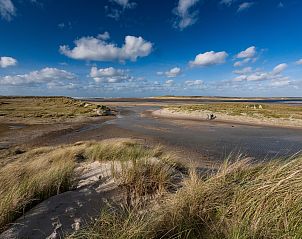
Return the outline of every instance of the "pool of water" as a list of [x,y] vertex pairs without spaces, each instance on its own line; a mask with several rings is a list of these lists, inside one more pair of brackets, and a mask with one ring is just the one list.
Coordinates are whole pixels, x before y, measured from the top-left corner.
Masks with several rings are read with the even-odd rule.
[[238,124],[221,123],[213,121],[176,120],[155,118],[148,116],[141,116],[147,110],[155,110],[159,107],[139,106],[135,107],[119,107],[120,112],[127,111],[126,115],[121,114],[118,118],[107,122],[104,124],[113,124],[119,127],[134,131],[135,132],[155,138],[164,144],[170,145],[176,148],[187,150],[211,158],[222,159],[232,152],[245,154],[249,156],[256,157],[260,159],[269,159],[284,156],[289,156],[302,150],[302,130],[295,129],[242,125]]

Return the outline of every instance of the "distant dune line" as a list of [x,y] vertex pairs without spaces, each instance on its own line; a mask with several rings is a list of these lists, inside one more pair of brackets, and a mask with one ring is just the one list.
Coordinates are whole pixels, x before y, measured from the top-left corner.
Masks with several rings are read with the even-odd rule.
[[[228,123],[252,125],[267,126],[289,128],[297,128],[302,129],[302,120],[298,119],[291,119],[269,118],[256,118],[248,116],[234,116],[222,113],[213,113],[216,117],[215,121]],[[193,112],[177,111],[172,109],[164,108],[162,109],[156,110],[152,112],[152,115],[156,117],[190,120],[208,120],[208,116],[213,112],[209,111],[191,111]]]

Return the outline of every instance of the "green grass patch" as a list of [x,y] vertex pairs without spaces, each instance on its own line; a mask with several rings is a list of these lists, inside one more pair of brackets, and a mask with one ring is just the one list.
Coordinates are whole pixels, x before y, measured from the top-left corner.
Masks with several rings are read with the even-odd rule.
[[39,120],[48,119],[64,119],[77,117],[81,116],[85,116],[89,117],[96,116],[96,110],[108,107],[91,104],[78,100],[66,97],[2,97],[0,100],[0,115],[6,119],[41,119]]
[[188,112],[203,111],[207,111],[215,113],[222,113],[227,114],[233,116],[249,116],[259,118],[271,118],[294,119],[302,119],[302,106],[295,106],[283,104],[263,104],[241,103],[209,103],[207,104],[184,105],[176,106],[167,106],[168,109],[179,112]]
[[153,157],[157,157],[162,154],[162,150],[158,147],[148,147],[144,145],[135,142],[129,141],[116,141],[113,143],[92,145],[85,150],[84,156],[94,161],[98,160],[101,161],[131,161],[139,159]]

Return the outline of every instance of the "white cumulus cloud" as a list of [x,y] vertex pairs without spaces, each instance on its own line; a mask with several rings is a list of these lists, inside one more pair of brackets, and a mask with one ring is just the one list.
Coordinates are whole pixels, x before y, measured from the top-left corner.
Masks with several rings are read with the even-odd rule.
[[46,83],[46,84],[50,83],[54,84],[55,83],[61,83],[62,81],[71,80],[76,80],[77,76],[74,74],[70,72],[63,70],[55,68],[51,68],[47,67],[40,70],[34,71],[33,71],[27,74],[15,75],[9,75],[1,77],[0,78],[0,85],[33,85]]
[[0,0],[0,14],[3,19],[9,21],[11,21],[14,16],[16,15],[16,11],[15,7],[12,2],[11,0]]
[[101,34],[98,34],[97,38],[105,41],[110,39],[110,35],[107,31]]
[[239,67],[244,65],[250,62],[255,62],[257,59],[256,54],[257,56],[257,50],[255,46],[252,46],[238,53],[236,56],[237,59],[239,59],[241,60],[237,61],[234,63],[234,67]]
[[181,68],[177,67],[173,67],[175,68],[171,68],[169,71],[163,72],[157,72],[158,75],[164,75],[169,78],[174,78],[181,74]]
[[90,73],[90,77],[94,79],[95,82],[100,83],[113,83],[130,82],[134,80],[134,77],[129,76],[128,74],[128,70],[118,69],[111,67],[106,68],[102,68],[98,69],[97,67],[92,67]]
[[211,52],[206,52],[202,54],[199,54],[196,56],[194,61],[190,61],[189,64],[191,67],[198,66],[209,66],[213,65],[220,64],[224,63],[228,55],[225,51],[219,52],[209,51]]
[[239,53],[238,53],[236,57],[239,58],[253,58],[256,54],[256,47],[254,46],[250,46],[252,47],[249,47],[243,51],[242,51]]
[[178,17],[178,19],[174,24],[175,27],[180,29],[181,30],[185,29],[185,28],[194,24],[198,19],[198,10],[192,11],[192,8],[200,1],[198,0],[179,0],[177,7],[173,10],[174,14]]
[[288,66],[286,63],[283,63],[278,65],[273,69],[272,73],[276,75],[277,74],[279,74],[283,72]]
[[298,65],[302,65],[302,59],[298,59],[300,60],[296,61],[297,66]]
[[281,87],[290,85],[293,82],[287,77],[283,77],[278,79],[273,79],[270,84],[271,86],[276,87]]
[[184,82],[182,88],[186,90],[204,90],[206,87],[205,83],[201,80],[188,80]]
[[245,67],[245,68],[238,70],[233,71],[233,73],[241,75],[244,74],[251,73],[253,71],[252,67]]
[[273,70],[269,72],[263,71],[258,69],[254,70],[251,67],[247,67],[241,70],[237,70],[232,73],[239,74],[239,75],[232,80],[235,82],[246,81],[250,82],[261,81],[270,81],[272,85],[276,86],[278,85],[285,84],[285,82],[289,81],[289,78],[287,77],[282,76],[283,71],[287,68],[288,64],[282,63],[273,68]]
[[126,36],[124,44],[120,47],[112,43],[105,42],[103,34],[101,37],[83,37],[79,39],[74,41],[76,46],[71,50],[67,45],[60,46],[60,52],[65,55],[73,59],[82,60],[107,61],[113,61],[117,60],[123,62],[126,60],[136,61],[138,57],[143,57],[147,56],[151,53],[153,45],[152,43],[145,40],[141,37],[130,36]]
[[185,80],[185,85],[188,86],[200,86],[204,85],[204,82],[201,80],[187,80],[186,82]]
[[244,2],[240,4],[238,8],[237,12],[241,12],[250,8],[254,5],[254,2]]
[[173,80],[169,79],[171,80],[166,80],[165,83],[166,85],[170,86],[174,84],[174,80]]
[[17,64],[17,60],[11,57],[10,57],[2,56],[4,57],[0,57],[0,68],[5,68],[11,66],[15,66]]
[[252,61],[255,61],[256,59],[257,58],[251,59],[253,58],[246,58],[240,61],[236,61],[234,64],[234,67],[240,67]]
[[235,82],[238,82],[239,80],[239,82],[247,80],[247,76],[245,75],[240,75],[236,77],[232,80]]

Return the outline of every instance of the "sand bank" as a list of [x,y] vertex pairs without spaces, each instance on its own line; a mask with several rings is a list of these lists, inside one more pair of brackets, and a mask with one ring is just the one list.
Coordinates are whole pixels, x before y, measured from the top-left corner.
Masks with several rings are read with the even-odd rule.
[[[238,116],[234,116],[222,113],[214,113],[216,117],[215,121],[238,124],[258,125],[263,126],[283,127],[296,128],[302,128],[302,120],[296,119],[269,118],[258,116],[260,117],[243,116],[245,115]],[[170,109],[165,108],[158,110],[152,112],[152,115],[156,117],[160,117],[178,119],[206,120],[207,120],[209,115],[213,113],[211,111],[178,111]]]

